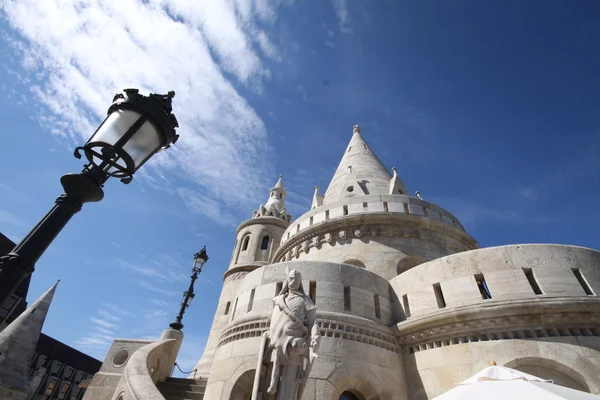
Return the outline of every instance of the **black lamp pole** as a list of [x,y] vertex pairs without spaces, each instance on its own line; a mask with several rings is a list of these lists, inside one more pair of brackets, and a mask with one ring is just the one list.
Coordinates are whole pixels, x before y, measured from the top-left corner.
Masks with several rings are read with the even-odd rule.
[[192,269],[193,273],[191,277],[191,281],[188,290],[184,292],[184,295],[179,312],[175,320],[170,325],[171,328],[180,331],[184,326],[181,321],[186,310],[195,296],[194,289],[194,285],[199,273],[200,273],[204,264],[208,261],[208,257],[206,251],[206,246],[204,246],[202,250],[194,255],[194,265]]
[[58,197],[53,207],[9,254],[0,258],[0,304],[10,297],[22,281],[33,273],[35,264],[55,238],[75,214],[80,211],[84,203],[101,201],[104,196],[103,185],[111,177],[118,177],[126,184],[131,181],[136,170],[142,166],[154,154],[176,142],[178,135],[174,132],[178,124],[172,112],[171,100],[174,96],[174,91],[164,95],[151,94],[148,96],[140,95],[137,89],[125,89],[123,93],[117,93],[108,111],[107,117],[84,146],[76,148],[74,155],[80,159],[82,150],[89,162],[80,174],[67,174],[60,178],[65,193]]

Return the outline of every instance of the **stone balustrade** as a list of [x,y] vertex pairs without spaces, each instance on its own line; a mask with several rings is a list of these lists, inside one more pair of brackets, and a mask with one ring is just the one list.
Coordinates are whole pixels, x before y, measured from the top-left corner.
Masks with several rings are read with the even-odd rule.
[[347,216],[378,213],[401,214],[422,217],[444,222],[464,232],[464,227],[451,213],[432,203],[405,195],[369,195],[352,197],[327,204],[316,208],[304,214],[291,224],[284,233],[281,244],[285,243],[304,231],[316,225]]

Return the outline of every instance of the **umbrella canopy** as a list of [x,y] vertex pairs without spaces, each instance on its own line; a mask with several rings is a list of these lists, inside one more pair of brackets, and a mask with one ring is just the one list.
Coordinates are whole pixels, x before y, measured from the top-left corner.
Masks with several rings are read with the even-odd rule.
[[556,400],[560,399],[581,400],[600,400],[600,396],[595,395],[553,384],[552,381],[546,380],[520,371],[504,367],[492,366],[486,368],[472,377],[458,384],[457,387],[435,398],[434,400],[467,400],[471,399],[500,400],[514,399],[541,400]]

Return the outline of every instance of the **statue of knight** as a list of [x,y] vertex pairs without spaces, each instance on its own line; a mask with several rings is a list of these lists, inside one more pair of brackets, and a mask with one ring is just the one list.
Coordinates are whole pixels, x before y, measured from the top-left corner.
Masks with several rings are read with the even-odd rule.
[[260,348],[252,396],[252,400],[259,400],[259,386],[267,387],[265,380],[261,385],[262,368],[267,360],[272,363],[272,371],[266,391],[268,396],[274,396],[275,400],[297,400],[301,398],[305,384],[308,379],[313,362],[318,357],[317,353],[319,342],[319,331],[316,322],[316,308],[313,302],[303,289],[302,282],[302,277],[299,271],[295,270],[290,271],[286,268],[287,278],[280,293],[273,300],[273,310],[270,318],[270,326],[269,331],[263,334],[263,340]]

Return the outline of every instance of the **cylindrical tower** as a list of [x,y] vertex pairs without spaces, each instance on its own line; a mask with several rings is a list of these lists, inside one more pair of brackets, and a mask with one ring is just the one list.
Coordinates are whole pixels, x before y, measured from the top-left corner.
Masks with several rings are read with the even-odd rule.
[[240,224],[236,233],[236,241],[230,265],[224,276],[223,287],[211,329],[204,352],[196,367],[196,377],[208,377],[210,370],[214,353],[220,336],[224,327],[233,319],[238,300],[236,296],[241,279],[250,272],[269,263],[279,246],[283,233],[290,223],[292,216],[286,212],[284,201],[285,201],[286,193],[282,183],[282,175],[270,192],[266,205],[261,205],[253,214],[252,218]]
[[352,138],[323,198],[315,192],[312,209],[294,221],[284,233],[281,245],[274,257],[275,262],[298,260],[323,261],[345,263],[365,268],[387,279],[391,279],[403,272],[421,263],[451,254],[478,248],[478,244],[465,230],[458,220],[446,210],[422,199],[409,196],[394,167],[392,176],[386,169],[361,136],[359,127],[355,126]]

